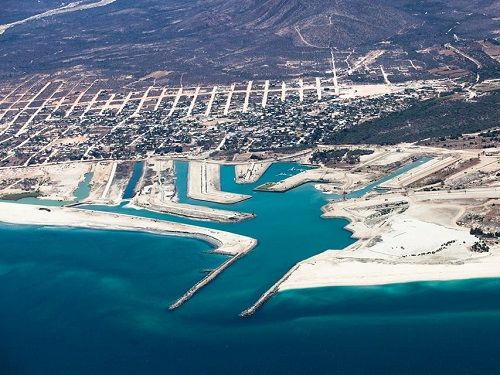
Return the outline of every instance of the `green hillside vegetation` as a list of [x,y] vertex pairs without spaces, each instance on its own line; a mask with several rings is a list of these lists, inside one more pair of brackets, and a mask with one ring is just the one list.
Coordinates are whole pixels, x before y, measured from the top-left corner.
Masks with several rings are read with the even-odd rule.
[[417,103],[405,111],[391,114],[383,118],[372,120],[351,128],[346,129],[328,136],[325,142],[331,144],[357,144],[361,143],[380,144],[394,144],[402,142],[412,142],[434,137],[441,137],[446,136],[457,137],[465,133],[472,133],[498,126],[500,115],[500,92],[493,93],[476,98],[472,101],[457,100],[453,97],[436,98]]

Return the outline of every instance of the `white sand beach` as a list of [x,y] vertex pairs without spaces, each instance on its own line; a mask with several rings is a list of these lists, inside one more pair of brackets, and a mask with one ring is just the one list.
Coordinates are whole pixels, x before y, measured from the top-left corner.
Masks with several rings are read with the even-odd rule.
[[127,215],[62,207],[49,207],[0,202],[0,222],[24,225],[55,226],[61,226],[110,230],[121,230],[150,232],[168,235],[198,238],[211,243],[216,246],[215,252],[231,255],[243,254],[249,251],[256,245],[257,241],[251,238],[223,231],[184,224],[145,218]]
[[[471,251],[471,247],[477,242],[477,238],[471,234],[468,228],[456,225],[457,221],[471,204],[479,205],[486,201],[500,197],[500,192],[490,188],[471,190],[469,199],[465,200],[466,192],[455,192],[455,200],[446,199],[448,193],[430,192],[424,201],[424,191],[408,196],[397,194],[386,194],[374,197],[333,203],[326,207],[324,217],[345,217],[351,221],[347,228],[353,232],[353,237],[360,239],[345,250],[330,250],[298,263],[282,282],[277,286],[278,290],[327,286],[374,285],[420,281],[452,280],[478,278],[500,277],[500,245],[491,246],[489,252],[480,253]],[[382,210],[388,211],[387,215],[378,215]]]

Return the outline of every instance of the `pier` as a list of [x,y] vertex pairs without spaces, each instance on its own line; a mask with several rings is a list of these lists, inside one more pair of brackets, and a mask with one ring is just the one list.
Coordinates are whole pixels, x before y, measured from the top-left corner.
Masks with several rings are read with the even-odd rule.
[[279,286],[290,277],[291,274],[298,268],[299,264],[296,264],[281,278],[270,288],[263,294],[259,298],[254,304],[247,309],[243,311],[238,315],[241,317],[247,317],[251,316],[256,313],[257,310],[269,299],[275,294],[279,291]]
[[169,310],[175,310],[181,306],[191,298],[200,290],[222,273],[226,269],[234,263],[241,257],[245,254],[241,253],[231,257],[214,270],[210,270],[206,276],[192,287],[185,293],[175,302],[169,306]]

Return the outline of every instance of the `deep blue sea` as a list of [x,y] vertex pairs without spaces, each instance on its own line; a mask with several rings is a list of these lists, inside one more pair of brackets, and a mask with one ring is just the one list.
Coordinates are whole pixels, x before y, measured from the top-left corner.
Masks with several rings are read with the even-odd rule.
[[[285,193],[252,192],[256,185],[279,180],[304,168],[296,164],[274,164],[257,184],[239,185],[234,183],[234,168],[222,168],[222,189],[254,195],[252,199],[233,205],[221,205],[194,201],[186,197],[187,164],[179,161],[176,166],[180,201],[256,213],[255,219],[235,224],[221,224],[197,221],[122,207],[86,207],[91,208],[173,220],[222,229],[258,238],[259,246],[232,266],[178,310],[169,312],[167,307],[203,276],[203,271],[216,267],[227,258],[210,253],[211,246],[199,240],[130,232],[0,225],[0,374],[347,374],[500,374],[500,279],[400,284],[386,286],[317,288],[282,292],[270,299],[256,315],[243,320],[237,314],[250,305],[295,263],[327,249],[341,249],[353,243],[344,219],[321,219],[320,207],[335,196],[324,195],[308,184]],[[360,196],[377,185],[372,185],[351,195]],[[403,167],[400,173],[416,165]]]

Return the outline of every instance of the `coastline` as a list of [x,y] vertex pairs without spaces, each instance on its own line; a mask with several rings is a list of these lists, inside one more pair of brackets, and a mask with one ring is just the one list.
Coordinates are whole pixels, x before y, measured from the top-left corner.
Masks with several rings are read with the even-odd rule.
[[477,244],[478,240],[467,227],[457,225],[458,221],[471,206],[484,205],[491,201],[500,199],[500,190],[496,188],[478,188],[466,191],[446,192],[425,192],[376,194],[342,201],[331,202],[322,207],[322,218],[342,218],[349,222],[344,228],[357,241],[341,250],[328,250],[297,263],[270,288],[259,297],[255,303],[239,315],[244,317],[252,315],[270,298],[277,293],[287,290],[342,286],[372,286],[416,282],[447,281],[492,278],[500,278],[500,246],[498,242],[490,247],[487,252],[473,251],[473,246]]
[[206,275],[173,303],[169,306],[170,310],[176,309],[186,302],[205,286],[240,258],[253,249],[257,244],[257,240],[252,238],[219,230],[178,223],[127,215],[63,207],[50,207],[0,202],[0,222],[9,224],[42,226],[84,228],[100,230],[113,230],[136,231],[172,236],[193,238],[205,241],[216,247],[213,252],[231,257]]
[[[420,193],[408,196],[395,195],[339,202],[323,207],[323,218],[344,218],[350,223],[344,228],[352,233],[352,237],[356,242],[342,250],[329,250],[298,263],[291,275],[278,286],[279,291],[293,289],[332,286],[362,286],[414,282],[462,280],[481,278],[500,278],[500,245],[492,246],[489,252],[477,253],[469,250],[477,239],[470,233],[469,229],[456,224],[457,219],[462,216],[466,209],[459,204],[454,204],[442,198],[422,201]],[[367,225],[363,209],[371,213],[374,205],[401,207],[402,213],[396,213],[372,226]],[[478,190],[475,195],[487,197],[491,196],[491,190],[484,189],[484,193]]]
[[[383,259],[377,259],[343,256],[336,256],[329,260],[318,260],[299,263],[294,271],[295,274],[285,280],[276,290],[280,291],[324,287],[347,286],[376,286],[414,282],[451,281],[490,278],[500,278],[500,253],[492,254],[466,262],[460,261],[448,264],[426,264],[393,262]],[[314,278],[310,275],[314,274]]]
[[251,250],[256,244],[256,240],[251,238],[223,231],[179,223],[158,220],[129,215],[88,210],[82,210],[65,207],[51,207],[12,203],[0,202],[0,222],[11,224],[43,226],[56,226],[84,228],[103,230],[122,230],[148,232],[165,235],[191,237],[204,240],[216,246],[215,252],[230,255],[244,254]]

